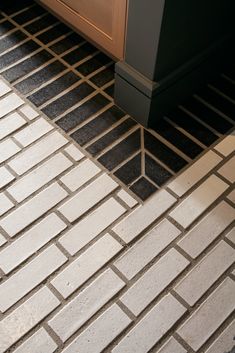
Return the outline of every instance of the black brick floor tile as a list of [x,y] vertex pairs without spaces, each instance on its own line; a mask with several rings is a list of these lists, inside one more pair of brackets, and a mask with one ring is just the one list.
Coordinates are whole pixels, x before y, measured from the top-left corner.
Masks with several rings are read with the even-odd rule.
[[20,25],[24,25],[23,24],[32,20],[37,17],[41,16],[41,15],[45,14],[45,10],[40,6],[36,5],[12,17],[12,19]]
[[191,158],[194,158],[202,152],[203,150],[202,148],[170,124],[164,119],[162,119],[157,125],[157,126],[154,130],[160,135],[180,150],[186,155]]
[[96,95],[86,102],[85,102],[80,106],[75,109],[57,121],[58,126],[60,126],[64,131],[68,132],[73,129],[80,124],[96,113],[110,103],[110,101],[102,95],[100,94],[96,94]]
[[65,25],[61,23],[59,23],[52,28],[44,32],[37,36],[37,39],[40,40],[43,44],[47,44],[56,39],[64,35],[70,31],[70,29]]
[[52,58],[51,54],[44,50],[43,50],[38,53],[18,64],[9,69],[2,73],[3,77],[9,81],[9,82],[13,82],[18,79],[31,72],[36,67],[38,67],[44,64]]
[[77,69],[76,70],[80,72],[83,76],[86,76],[90,74],[100,68],[109,63],[111,60],[109,57],[102,53],[99,53],[84,63],[75,68]]
[[28,37],[25,34],[19,30],[17,30],[1,39],[0,40],[0,54],[4,52],[6,50],[11,48],[11,47],[16,45]]
[[220,133],[224,134],[225,133],[232,127],[232,124],[224,119],[224,118],[214,111],[198,100],[193,97],[192,97],[186,101],[183,105],[186,109],[192,113],[198,118],[213,128]]
[[231,82],[225,78],[221,76],[220,76],[211,82],[211,83],[214,87],[229,97],[235,101],[235,84]]
[[157,188],[150,182],[146,179],[146,178],[142,177],[130,187],[130,190],[134,192],[138,197],[144,201],[157,191]]
[[136,152],[141,149],[140,129],[138,129],[138,130],[134,132],[103,155],[97,160],[109,170],[111,171],[112,170],[120,164],[126,159],[130,157]]
[[3,54],[0,58],[0,69],[2,69],[8,66],[13,64],[19,60],[24,58],[27,55],[29,55],[39,48],[39,45],[33,41],[32,40],[28,40],[28,41],[23,44],[22,44],[14,49],[11,50],[5,54]]
[[161,186],[167,182],[173,175],[173,174],[169,172],[163,167],[153,159],[147,154],[145,154],[145,172],[148,177],[156,184],[159,186]]
[[38,91],[28,97],[29,100],[37,106],[39,106],[43,104],[49,100],[49,99],[53,98],[57,95],[65,90],[75,83],[79,81],[80,79],[77,75],[72,72],[68,72],[59,78],[55,80]]
[[81,36],[74,32],[50,46],[50,49],[55,53],[59,55],[63,54],[66,51],[73,48],[73,47],[78,45],[83,42],[84,42],[84,40]]
[[114,106],[112,106],[112,107],[105,111],[85,125],[78,130],[72,135],[78,143],[82,146],[84,145],[100,134],[102,133],[110,127],[117,122],[125,115],[123,111],[121,111],[118,107]]
[[177,172],[185,166],[187,165],[187,161],[178,155],[172,150],[156,138],[150,133],[146,130],[145,133],[145,148],[151,153],[158,159],[160,160],[172,170],[172,171]]
[[39,87],[44,83],[51,79],[55,76],[64,71],[66,68],[63,64],[58,61],[56,61],[38,71],[31,75],[29,77],[15,85],[15,88],[19,90],[21,93],[26,94],[30,93],[33,90]]
[[230,101],[219,94],[215,92],[211,89],[209,88],[207,88],[201,92],[200,93],[199,95],[202,99],[210,104],[221,112],[227,115],[227,116],[235,121],[235,104]]
[[85,44],[63,56],[63,60],[67,62],[68,64],[73,65],[84,59],[89,55],[93,54],[93,53],[98,50],[92,45],[88,43],[85,43]]
[[113,143],[124,134],[126,133],[137,124],[136,123],[133,119],[128,118],[128,119],[121,123],[121,124],[114,128],[109,132],[105,135],[96,141],[91,145],[86,150],[94,156],[100,153],[106,148]]
[[104,90],[109,96],[113,98],[114,96],[114,84],[111,85]]
[[124,184],[128,185],[130,184],[140,177],[142,173],[141,166],[141,153],[140,153],[134,157],[127,162],[123,165],[117,170],[115,171],[114,175],[124,183]]
[[0,3],[0,10],[4,11],[7,15],[11,15],[23,9],[28,6],[30,6],[34,4],[34,1],[30,0],[11,1],[9,0],[1,0]]
[[4,35],[5,34],[9,31],[13,29],[14,27],[14,26],[11,22],[7,21],[5,21],[1,23],[0,30],[0,36]]
[[25,26],[24,29],[33,35],[47,28],[52,25],[58,21],[59,20],[52,15],[50,14],[46,14],[48,15],[41,17],[43,18],[38,19],[31,23]]
[[90,78],[90,81],[94,83],[96,86],[101,87],[102,87],[109,82],[114,79],[114,64],[109,67],[103,70],[97,74]]
[[85,98],[95,90],[92,87],[86,83],[82,83],[77,87],[71,90],[70,91],[51,103],[49,105],[42,109],[42,111],[52,119],[57,117],[63,113],[74,105],[78,103],[83,99]]
[[214,133],[199,122],[196,120],[191,116],[184,112],[182,109],[176,108],[168,114],[167,115],[173,123],[177,126],[182,128],[187,132],[204,144],[204,145],[209,146],[218,138],[218,136],[214,134]]

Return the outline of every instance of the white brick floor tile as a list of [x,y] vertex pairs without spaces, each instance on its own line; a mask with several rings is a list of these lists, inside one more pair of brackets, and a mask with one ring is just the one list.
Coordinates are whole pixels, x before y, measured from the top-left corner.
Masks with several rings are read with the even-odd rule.
[[0,188],[4,187],[5,186],[13,180],[16,178],[4,167],[0,167]]
[[186,310],[173,296],[169,294],[162,299],[124,338],[120,342],[113,350],[114,353],[128,353],[132,352],[139,353],[147,353],[179,319],[185,312]]
[[217,246],[198,263],[176,287],[175,290],[184,300],[192,306],[197,302],[200,298],[230,266],[234,263],[235,259],[235,250],[229,245],[222,240]]
[[66,228],[66,224],[59,218],[54,214],[50,214],[39,223],[33,227],[14,242],[12,243],[6,248],[0,252],[0,268],[7,274],[28,258],[33,254],[37,252],[40,248],[46,244],[64,229]]
[[15,235],[26,227],[65,198],[67,195],[66,191],[60,187],[56,182],[54,184],[45,189],[38,194],[34,197],[12,212],[0,221],[0,225],[11,237]]
[[227,197],[231,202],[235,203],[235,190],[233,190]]
[[16,173],[20,175],[24,173],[52,154],[57,150],[68,142],[63,136],[56,131],[54,131],[49,135],[44,138],[20,154],[9,163],[9,165]]
[[100,170],[94,163],[87,159],[79,164],[78,166],[73,169],[67,174],[61,178],[62,183],[65,185],[72,191],[75,191],[80,187],[87,182],[93,177],[100,172]]
[[235,156],[234,156],[224,165],[218,170],[218,173],[224,177],[225,178],[232,183],[234,183],[235,181]]
[[153,197],[142,206],[139,207],[135,210],[117,225],[112,229],[117,235],[127,243],[131,241],[139,234],[143,231],[161,215],[171,207],[177,200],[167,192],[164,190],[160,190],[162,191],[156,193]]
[[233,353],[232,350],[235,346],[234,338],[235,328],[235,321],[233,321],[223,332],[215,341],[209,348],[205,353],[222,353],[228,352]]
[[224,281],[208,298],[191,316],[183,325],[177,332],[196,352],[202,346],[224,321],[233,311],[235,307],[234,295],[235,291],[235,282],[229,278],[226,278]]
[[53,129],[53,126],[48,123],[45,119],[41,118],[29,125],[25,128],[16,134],[15,133],[14,137],[21,145],[25,147],[29,145]]
[[0,247],[6,243],[6,240],[4,236],[0,233]]
[[135,205],[139,203],[130,195],[124,190],[123,189],[117,193],[117,196],[123,201],[131,208],[135,206]]
[[0,163],[4,162],[9,158],[13,156],[20,151],[20,149],[12,140],[8,139],[3,142],[0,143]]
[[31,107],[28,105],[23,106],[21,109],[20,107],[20,111],[30,120],[33,120],[34,119],[39,115],[36,110],[35,110]]
[[84,154],[74,145],[73,144],[69,145],[66,149],[65,147],[65,150],[69,155],[71,157],[76,161],[80,161],[84,156]]
[[216,150],[222,154],[222,155],[227,156],[235,150],[235,129],[230,135],[226,137],[218,144],[214,147],[215,149]]
[[235,228],[233,228],[226,236],[227,238],[235,244]]
[[43,328],[41,328],[19,347],[13,352],[16,353],[52,353],[57,349],[57,345],[54,341]]
[[101,353],[131,322],[130,318],[115,304],[114,304],[100,316],[77,338],[64,350],[63,349],[62,353],[75,353],[79,351],[79,353]]
[[156,256],[178,236],[180,232],[176,227],[167,220],[164,220],[160,223],[149,232],[138,242],[116,261],[114,265],[116,266],[118,270],[124,274],[126,278],[130,280]]
[[211,244],[226,228],[235,218],[235,209],[226,203],[223,201],[218,205],[205,217],[190,231],[179,241],[178,245],[193,258],[195,258]]
[[74,333],[89,319],[105,304],[118,292],[126,285],[112,270],[108,269],[101,275],[96,279],[76,297],[68,304],[53,318],[48,322],[49,326],[53,329],[63,342],[65,341]]
[[19,97],[19,96],[14,93],[10,93],[9,95],[1,99],[0,100],[0,118],[17,108],[25,102]]
[[195,190],[178,206],[170,214],[170,216],[185,228],[186,228],[204,212],[228,187],[228,184],[225,183],[220,179],[214,175],[212,175]]
[[102,267],[114,256],[122,249],[122,246],[108,234],[106,234],[89,248],[58,275],[51,282],[54,287],[66,298],[84,283],[96,272]]
[[0,96],[2,96],[11,91],[11,88],[1,80],[0,81]]
[[81,249],[109,226],[123,214],[127,211],[115,200],[111,198],[100,206],[95,209],[94,211],[84,218],[66,233],[59,241],[62,246],[72,255]]
[[14,207],[14,205],[5,194],[1,193],[0,196],[0,216],[7,212],[9,210]]
[[14,112],[5,118],[2,118],[0,121],[0,140],[4,138],[10,134],[26,124],[26,122],[18,113]]
[[121,301],[133,312],[135,316],[138,316],[152,300],[158,296],[188,265],[190,263],[179,253],[175,249],[171,249],[138,280],[121,298]]
[[49,182],[57,177],[63,172],[67,169],[72,166],[72,162],[61,153],[59,153],[48,160],[38,167],[34,169],[28,174],[24,176],[18,181],[8,188],[7,190],[14,198],[17,202],[21,202],[40,188],[45,185]]
[[65,217],[71,222],[75,221],[78,218],[95,205],[103,199],[114,190],[118,187],[118,184],[111,178],[106,174],[103,174],[94,181],[87,186],[70,199],[58,209],[63,215]]
[[189,190],[195,184],[217,165],[222,159],[222,158],[212,151],[209,151],[184,172],[181,174],[173,181],[168,185],[168,189],[169,188],[173,191],[179,196],[181,196]]
[[44,287],[35,294],[9,315],[0,322],[0,340],[1,344],[0,349],[0,353],[4,352],[22,337],[41,321],[44,318],[59,305],[59,300],[50,292],[48,288]]
[[187,353],[187,351],[183,348],[181,344],[176,341],[172,336],[163,346],[160,350],[154,351],[154,353]]
[[1,299],[0,304],[0,310],[4,312],[22,298],[34,288],[38,285],[63,264],[68,260],[59,249],[54,245],[52,245],[31,261],[17,272],[6,281],[0,285],[0,295]]

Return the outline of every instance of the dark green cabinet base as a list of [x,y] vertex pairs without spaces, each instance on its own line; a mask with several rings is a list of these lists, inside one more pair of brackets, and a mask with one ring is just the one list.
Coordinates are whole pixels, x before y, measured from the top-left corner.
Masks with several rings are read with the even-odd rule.
[[[144,5],[142,0],[129,0],[129,15],[127,31],[126,52],[124,61],[116,63],[115,88],[115,103],[132,116],[140,123],[146,127],[154,127],[161,118],[170,110],[196,91],[225,66],[231,64],[234,60],[234,28],[231,18],[231,14],[234,3],[229,0],[225,4],[218,0],[197,1],[191,0],[191,8],[186,0],[181,0],[173,3],[168,0],[162,1],[150,0]],[[184,29],[184,20],[190,16],[192,25]],[[204,19],[203,23],[197,22],[201,15]]]

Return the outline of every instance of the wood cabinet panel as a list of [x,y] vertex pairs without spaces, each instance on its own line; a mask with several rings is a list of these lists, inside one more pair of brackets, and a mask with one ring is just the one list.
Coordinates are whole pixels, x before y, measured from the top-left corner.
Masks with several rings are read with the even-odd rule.
[[116,58],[122,59],[124,55],[125,33],[126,22],[127,0],[40,0],[40,2],[45,5],[56,14],[57,14],[69,24],[76,28],[79,31],[89,38],[99,46]]
[[114,5],[115,0],[78,0],[80,1],[72,0],[61,0],[61,2],[68,6],[75,11],[86,20],[110,36],[112,36],[113,13]]

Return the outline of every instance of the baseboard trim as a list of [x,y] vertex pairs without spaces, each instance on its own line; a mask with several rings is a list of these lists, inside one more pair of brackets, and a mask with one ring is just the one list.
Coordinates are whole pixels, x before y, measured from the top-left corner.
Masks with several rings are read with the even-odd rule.
[[234,37],[230,35],[222,39],[212,46],[208,48],[180,67],[162,80],[158,82],[151,81],[124,62],[120,62],[116,64],[115,96],[115,102],[129,114],[133,116],[138,122],[147,127],[154,127],[157,121],[173,107],[181,102],[199,89],[218,72],[223,69],[224,65],[232,61],[235,55],[235,51],[232,45]]

